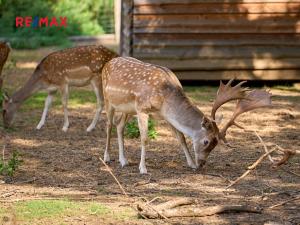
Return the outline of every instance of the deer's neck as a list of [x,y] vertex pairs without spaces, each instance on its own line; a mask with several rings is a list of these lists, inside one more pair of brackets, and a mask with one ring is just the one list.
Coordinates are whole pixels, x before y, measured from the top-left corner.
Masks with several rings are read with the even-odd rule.
[[193,105],[183,92],[179,93],[174,93],[168,96],[165,101],[163,105],[162,112],[163,117],[172,125],[177,129],[186,135],[190,137],[195,137],[201,128],[201,123],[204,115],[197,107]]
[[21,88],[12,95],[11,99],[14,104],[20,105],[33,94],[41,88],[41,84],[39,76],[35,73],[34,73],[22,88]]

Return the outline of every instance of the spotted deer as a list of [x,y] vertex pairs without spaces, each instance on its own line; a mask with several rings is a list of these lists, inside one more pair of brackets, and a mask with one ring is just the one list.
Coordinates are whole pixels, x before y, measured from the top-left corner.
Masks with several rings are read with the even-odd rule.
[[7,59],[10,52],[10,48],[8,44],[4,42],[0,42],[0,90],[2,90],[3,79],[1,73],[2,75],[2,70],[5,63]]
[[[175,133],[185,154],[188,166],[195,169],[200,168],[204,165],[210,152],[215,148],[219,141],[228,143],[225,137],[227,129],[233,125],[240,126],[236,124],[235,120],[240,114],[257,108],[271,105],[271,94],[262,90],[256,90],[250,91],[240,86],[245,83],[242,82],[231,88],[232,79],[225,85],[221,82],[210,116],[205,116],[189,99],[185,94],[181,85],[175,74],[166,68],[142,62],[136,59],[129,57],[119,57],[113,59],[105,65],[102,74],[102,81],[104,98],[107,117],[107,138],[104,159],[107,163],[110,159],[109,154],[112,124],[114,112],[121,112],[122,115],[117,124],[117,130],[119,149],[119,160],[122,167],[128,163],[124,153],[124,144],[123,135],[124,127],[127,117],[132,114],[136,114],[138,119],[138,124],[141,136],[141,156],[139,168],[141,174],[147,173],[145,162],[148,121],[149,115],[157,115],[168,122]],[[218,128],[215,114],[219,107],[232,100],[238,100],[237,106],[232,118],[221,130]],[[186,143],[184,134],[191,138],[195,155],[195,161],[192,159]]]
[[69,86],[73,86],[82,87],[91,84],[97,97],[97,107],[95,115],[91,124],[87,129],[88,132],[94,128],[98,120],[103,107],[103,98],[101,80],[101,71],[106,62],[117,56],[115,53],[102,46],[80,46],[54,52],[45,57],[38,65],[32,75],[23,87],[16,92],[9,98],[6,99],[3,104],[3,120],[6,127],[10,126],[17,110],[24,101],[38,91],[42,90],[46,90],[48,93],[41,119],[36,128],[41,129],[45,122],[48,110],[51,104],[54,94],[58,89],[62,95],[62,102],[64,114],[64,124],[62,130],[66,132],[69,126],[67,103],[68,105]]

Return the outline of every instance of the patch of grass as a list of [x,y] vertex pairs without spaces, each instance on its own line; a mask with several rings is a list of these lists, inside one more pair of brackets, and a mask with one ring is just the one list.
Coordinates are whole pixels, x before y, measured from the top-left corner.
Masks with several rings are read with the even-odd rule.
[[[91,103],[96,104],[96,97],[93,91],[83,90],[71,90],[69,99],[68,103],[68,107],[77,107],[84,104]],[[48,94],[45,92],[41,92],[35,94],[28,99],[26,100],[21,109],[21,110],[26,111],[34,109],[42,109],[44,106],[44,102]],[[60,106],[61,106],[61,97],[59,93],[56,93],[53,100],[52,105],[53,107]]]
[[300,88],[299,88],[296,86],[284,86],[278,85],[280,86],[274,86],[273,89],[281,90],[295,92],[300,92]]
[[[140,133],[138,125],[138,122],[136,118],[134,118],[125,125],[125,136],[131,138],[136,138],[140,137]],[[158,134],[155,128],[155,123],[153,119],[149,119],[148,126],[148,137],[151,139],[156,139],[158,135]]]
[[91,204],[90,202],[87,206],[88,213],[94,215],[104,215],[109,213],[112,211],[109,208],[103,205],[98,203],[92,202]]
[[[62,222],[65,217],[79,216],[79,215],[87,217],[92,216],[102,216],[105,218],[115,220],[131,220],[136,218],[135,212],[129,208],[116,209],[107,206],[101,203],[95,202],[79,202],[71,201],[66,199],[64,200],[33,200],[22,202],[15,203],[12,207],[16,214],[18,220],[24,223],[34,224],[41,219],[46,220],[50,223],[55,220],[55,224],[61,221]],[[3,210],[0,213],[0,218],[5,215],[7,211]]]
[[215,96],[218,88],[217,87],[205,86],[200,86],[194,87],[185,86],[184,89],[185,93],[191,98],[196,101],[201,101],[208,102],[212,100]]
[[1,218],[5,215],[6,211],[6,210],[0,203],[0,218]]
[[35,219],[50,218],[65,215],[72,213],[74,213],[74,211],[79,209],[79,206],[73,202],[72,202],[65,200],[33,200],[29,201],[17,203],[16,203],[14,209],[15,207],[17,217],[21,219],[21,220],[25,220],[30,221]]

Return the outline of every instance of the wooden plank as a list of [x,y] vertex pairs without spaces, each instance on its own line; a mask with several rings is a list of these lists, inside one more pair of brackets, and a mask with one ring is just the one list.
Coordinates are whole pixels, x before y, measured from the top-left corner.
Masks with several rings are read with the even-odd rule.
[[300,70],[252,70],[254,71],[248,70],[230,70],[226,71],[177,71],[173,71],[180,80],[229,80],[233,78],[237,79],[238,80],[296,80],[300,81]]
[[217,25],[221,26],[229,23],[236,27],[236,25],[243,26],[261,26],[262,24],[267,25],[274,26],[279,25],[289,25],[293,26],[299,22],[300,18],[300,14],[251,14],[247,15],[241,14],[224,14],[199,14],[197,15],[193,14],[191,15],[134,15],[133,23],[134,27],[159,27],[182,26],[184,25],[189,26],[213,26]]
[[216,13],[225,14],[244,13],[242,14],[263,13],[299,13],[300,3],[296,2],[297,3],[291,3],[287,2],[283,3],[225,3],[221,4],[211,3],[207,3],[175,4],[146,5],[134,5],[134,14],[143,14],[141,15],[150,14],[200,14],[198,13],[207,14]]
[[295,58],[273,59],[272,58],[262,59],[253,58],[247,59],[209,59],[187,60],[157,60],[159,59],[145,60],[150,63],[164,66],[170,69],[178,71],[201,70],[238,70],[236,69],[245,70],[254,70],[277,69],[300,69],[300,56],[299,58]]
[[[183,4],[202,3],[211,3],[224,4],[225,1],[223,0],[134,0],[134,5],[152,5],[171,4]],[[242,2],[245,3],[296,3],[300,2],[300,0],[243,0]],[[242,0],[230,0],[230,3],[241,3],[241,1]]]
[[294,25],[280,25],[272,26],[272,24],[262,24],[259,26],[251,26],[253,25],[245,26],[241,26],[232,24],[228,22],[224,21],[224,25],[207,26],[203,25],[195,26],[189,26],[182,24],[181,26],[159,27],[148,27],[144,28],[134,27],[133,30],[134,34],[141,33],[152,33],[159,34],[172,33],[170,34],[179,33],[210,33],[214,34],[227,33],[238,33],[236,34],[245,33],[249,34],[256,33],[260,33],[264,34],[265,33],[270,34],[268,33],[275,34],[280,33],[289,34],[293,34],[295,33],[300,34],[300,23]]
[[142,33],[140,34],[133,34],[133,38],[136,39],[150,39],[154,41],[165,40],[175,41],[192,40],[205,40],[203,41],[211,40],[209,41],[226,40],[237,41],[250,39],[254,40],[255,39],[265,40],[267,41],[282,40],[282,41],[286,40],[287,42],[291,40],[292,42],[294,39],[298,39],[300,38],[300,34],[276,34],[276,38],[274,38],[274,34],[265,34],[267,33],[261,34],[248,34],[226,33],[222,33],[217,35],[212,33],[213,34],[201,33],[188,33],[166,34],[160,34],[158,35],[154,33]]
[[198,48],[194,47],[176,48],[167,47],[165,48],[133,48],[133,56],[135,57],[147,59],[211,59],[221,59],[244,58],[254,58],[252,57],[261,58],[272,58],[276,59],[281,58],[295,58],[300,57],[300,46],[283,46],[271,47],[267,46],[259,47],[255,46],[253,47],[245,46],[241,46],[237,48],[227,47],[219,46],[221,47],[215,47],[206,46]]
[[224,40],[220,39],[221,40],[205,39],[184,39],[180,40],[172,39],[171,40],[157,37],[156,39],[140,37],[133,37],[133,48],[144,48],[148,47],[153,48],[165,48],[166,46],[171,47],[200,47],[209,46],[213,47],[222,46],[229,46],[233,47],[246,46],[279,46],[277,45],[284,46],[300,46],[300,38],[296,38],[274,39],[275,38],[267,39],[252,39],[248,37],[247,39],[228,40]]
[[121,4],[122,9],[121,22],[121,36],[120,49],[119,51],[122,56],[130,56],[132,53],[132,38],[133,10],[133,0],[122,0],[122,6]]

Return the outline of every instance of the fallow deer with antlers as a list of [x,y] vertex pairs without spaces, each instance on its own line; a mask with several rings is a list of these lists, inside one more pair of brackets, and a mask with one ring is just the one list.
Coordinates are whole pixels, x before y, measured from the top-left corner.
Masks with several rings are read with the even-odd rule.
[[82,87],[91,84],[94,89],[97,99],[97,109],[93,121],[87,129],[87,131],[91,131],[95,126],[98,120],[103,107],[103,98],[101,80],[101,74],[103,66],[111,59],[117,56],[116,54],[103,46],[98,46],[81,46],[58,51],[50,54],[41,61],[28,81],[22,88],[13,94],[11,98],[7,98],[4,102],[3,107],[3,120],[6,127],[10,126],[17,110],[24,101],[35,93],[40,90],[44,90],[48,91],[48,95],[45,101],[45,105],[41,119],[37,127],[39,130],[44,124],[46,119],[47,113],[55,93],[58,89],[62,94],[62,99],[64,114],[64,124],[62,130],[67,131],[69,124],[67,107],[69,91],[69,86],[73,86]]
[[[114,112],[122,112],[122,115],[117,125],[117,131],[119,147],[119,160],[122,166],[126,165],[127,161],[124,154],[124,144],[123,137],[124,125],[129,114],[136,114],[138,119],[138,124],[141,136],[141,158],[139,166],[140,173],[147,173],[145,162],[148,118],[150,114],[158,115],[167,121],[171,126],[175,132],[185,154],[187,160],[188,166],[195,169],[203,166],[205,163],[209,154],[221,140],[227,143],[225,136],[228,128],[233,125],[238,125],[234,122],[238,115],[257,108],[271,105],[271,94],[262,90],[256,90],[250,91],[246,88],[240,86],[246,82],[242,82],[235,86],[231,87],[232,80],[225,85],[221,82],[212,110],[210,117],[204,115],[188,98],[185,94],[179,81],[173,73],[168,69],[163,67],[145,63],[130,57],[118,57],[107,63],[103,69],[102,76],[102,81],[104,98],[107,115],[107,134],[106,147],[104,155],[104,161],[109,162],[110,136]],[[217,126],[215,114],[219,107],[232,100],[238,100],[237,106],[232,118],[221,130]],[[192,139],[195,156],[195,163],[191,156],[186,143],[184,134]]]
[[8,57],[10,50],[10,48],[8,44],[4,42],[0,42],[0,90],[2,90],[3,79],[1,73],[2,75],[2,70],[5,63]]

